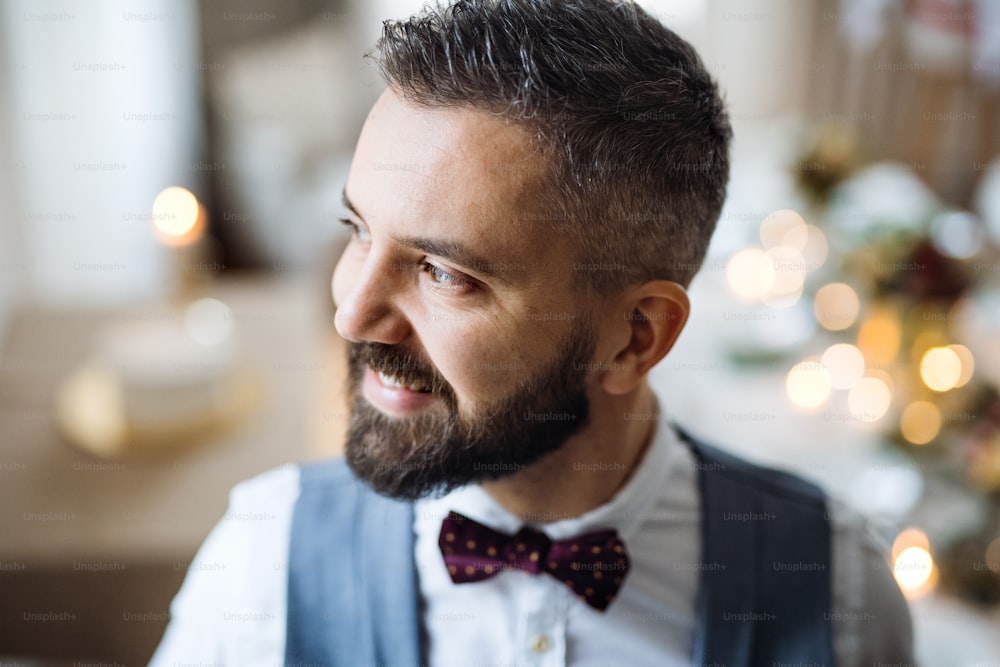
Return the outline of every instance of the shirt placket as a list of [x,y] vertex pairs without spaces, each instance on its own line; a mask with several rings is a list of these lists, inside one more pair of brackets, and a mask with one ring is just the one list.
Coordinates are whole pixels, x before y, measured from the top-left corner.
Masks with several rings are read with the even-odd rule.
[[565,592],[559,589],[560,584],[549,576],[543,574],[525,577],[524,605],[517,640],[519,645],[517,653],[519,657],[518,663],[530,667],[566,667],[567,604]]

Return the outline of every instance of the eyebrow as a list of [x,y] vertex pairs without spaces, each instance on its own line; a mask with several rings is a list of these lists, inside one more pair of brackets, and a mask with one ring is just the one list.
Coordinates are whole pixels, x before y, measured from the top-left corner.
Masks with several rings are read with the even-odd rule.
[[[504,270],[504,266],[521,266],[517,263],[492,261],[485,258],[461,243],[443,239],[434,239],[405,235],[392,234],[391,237],[395,242],[420,251],[443,258],[461,267],[482,275],[497,278],[510,284],[509,271]],[[363,221],[364,219],[347,195],[345,188],[341,194],[342,203],[346,209]]]

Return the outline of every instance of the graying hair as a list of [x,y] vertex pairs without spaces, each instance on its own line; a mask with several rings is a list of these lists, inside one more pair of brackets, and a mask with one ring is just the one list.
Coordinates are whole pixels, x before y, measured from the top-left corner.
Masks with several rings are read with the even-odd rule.
[[429,6],[406,21],[388,21],[372,55],[389,85],[411,103],[429,107],[480,109],[526,126],[554,165],[551,184],[556,210],[538,223],[553,224],[574,236],[579,248],[578,264],[582,284],[603,293],[649,279],[665,279],[688,285],[702,263],[723,204],[728,177],[731,128],[718,88],[693,47],[632,2],[621,0],[459,0],[447,6]]

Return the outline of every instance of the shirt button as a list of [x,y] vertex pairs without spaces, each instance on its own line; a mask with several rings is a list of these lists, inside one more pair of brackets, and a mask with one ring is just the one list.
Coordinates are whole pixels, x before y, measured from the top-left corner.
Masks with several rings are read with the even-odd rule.
[[546,653],[551,647],[551,641],[546,635],[536,635],[531,641],[531,649],[537,653]]

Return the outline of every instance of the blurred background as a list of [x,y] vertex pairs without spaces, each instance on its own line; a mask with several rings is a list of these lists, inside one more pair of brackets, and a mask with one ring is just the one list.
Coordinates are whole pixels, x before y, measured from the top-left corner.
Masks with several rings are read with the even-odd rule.
[[[145,664],[166,625],[168,607],[200,542],[224,511],[230,486],[268,468],[337,453],[346,417],[340,386],[342,345],[333,328],[329,276],[344,243],[339,198],[357,132],[383,85],[362,54],[374,44],[382,19],[406,16],[423,3],[409,0],[0,0],[0,657],[26,664]],[[693,316],[677,347],[652,375],[670,417],[695,432],[755,460],[795,468],[868,516],[891,549],[892,568],[913,609],[922,665],[998,665],[1000,646],[1000,137],[1000,4],[986,0],[647,0],[639,2],[696,46],[726,92],[736,135],[729,199],[704,267],[692,287]]]

